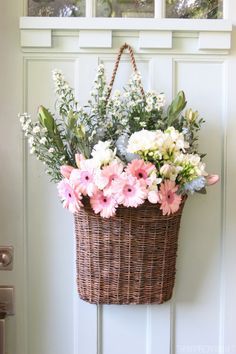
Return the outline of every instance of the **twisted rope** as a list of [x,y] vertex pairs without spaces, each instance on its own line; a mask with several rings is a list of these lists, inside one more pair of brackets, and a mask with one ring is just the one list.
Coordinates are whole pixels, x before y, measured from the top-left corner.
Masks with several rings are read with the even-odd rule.
[[[126,48],[127,49],[128,49],[130,55],[131,61],[132,66],[135,73],[138,73],[138,71],[135,59],[133,50],[131,46],[126,43],[125,43],[120,49],[118,53],[113,71],[110,83],[108,87],[108,92],[106,102],[107,102],[110,97],[113,86],[116,76],[120,61],[122,55]],[[144,98],[145,98],[145,93],[143,88],[141,85],[141,92]]]

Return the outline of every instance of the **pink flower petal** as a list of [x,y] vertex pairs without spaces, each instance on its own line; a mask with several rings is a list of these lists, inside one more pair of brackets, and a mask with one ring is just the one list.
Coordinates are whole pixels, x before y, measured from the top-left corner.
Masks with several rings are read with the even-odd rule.
[[70,177],[70,175],[74,168],[71,166],[67,165],[63,165],[60,167],[60,171],[63,177],[69,179]]
[[159,202],[160,202],[159,194],[158,191],[151,191],[149,192],[148,193],[148,201],[153,204],[155,204]]
[[220,179],[218,175],[209,175],[206,177],[207,183],[208,186],[216,184],[219,180]]
[[83,154],[77,153],[76,155],[75,153],[75,158],[77,167],[80,168],[81,161],[84,161],[85,160],[85,156],[84,158]]

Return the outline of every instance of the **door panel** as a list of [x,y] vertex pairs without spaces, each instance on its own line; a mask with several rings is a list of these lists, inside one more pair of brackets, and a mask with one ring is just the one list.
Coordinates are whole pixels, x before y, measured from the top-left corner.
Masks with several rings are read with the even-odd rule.
[[[63,210],[58,199],[55,185],[49,182],[49,178],[45,175],[44,168],[35,158],[28,154],[28,148],[26,153],[27,161],[27,227],[28,283],[28,319],[29,353],[40,354],[59,353],[57,354],[73,353],[74,339],[73,323],[74,313],[75,289],[73,220],[72,216]],[[36,117],[36,109],[40,103],[50,107],[52,111],[55,98],[51,74],[53,68],[61,68],[70,81],[74,81],[74,61],[34,58],[25,60],[25,77],[26,107],[27,111],[32,112],[32,118]]]
[[[222,234],[222,187],[220,183],[213,188],[209,188],[206,196],[196,195],[188,200],[184,213],[177,266],[176,295],[175,299],[176,305],[176,337],[177,353],[182,353],[184,348],[188,352],[197,352],[197,348],[202,347],[202,351],[211,348],[217,348],[219,344],[220,303],[222,294],[221,278],[222,254],[221,250]],[[206,162],[209,171],[217,171],[221,176],[221,184],[224,180],[223,158],[225,153],[224,129],[225,123],[223,118],[225,106],[224,73],[226,64],[222,61],[210,60],[176,60],[175,65],[176,90],[185,89],[190,107],[197,107],[201,115],[205,118],[206,122],[201,133],[200,145],[202,152],[207,152]]]
[[[89,305],[78,299],[75,289],[74,245],[72,217],[62,209],[58,200],[55,186],[50,185],[41,165],[30,157],[27,167],[28,175],[28,219],[29,289],[29,327],[31,351],[40,354],[43,349],[44,354],[50,353],[57,337],[64,340],[57,341],[56,354],[64,353],[66,347],[72,351],[76,340],[75,327],[78,331],[78,352],[95,354],[98,350],[103,354],[155,354],[161,349],[162,354],[169,354],[171,349],[179,354],[185,350],[194,350],[199,346],[217,346],[219,342],[219,328],[221,272],[221,188],[220,184],[209,191],[207,196],[195,196],[188,201],[184,213],[180,237],[177,279],[174,300],[160,306],[99,306]],[[224,76],[225,64],[222,60],[200,58],[180,58],[175,56],[150,54],[137,55],[137,64],[142,75],[144,88],[165,89],[168,100],[181,89],[185,90],[190,108],[197,108],[206,121],[200,140],[202,151],[208,153],[206,160],[209,170],[221,174],[224,154],[224,123],[222,119],[224,108]],[[51,72],[53,68],[62,69],[66,77],[75,89],[79,100],[84,104],[89,95],[98,63],[104,62],[108,79],[111,75],[116,55],[87,53],[73,58],[35,57],[26,59],[26,80],[25,85],[28,111],[34,112],[40,102],[53,109],[54,99]],[[120,89],[127,83],[132,70],[127,56],[121,61],[114,87]],[[78,317],[72,323],[73,313],[78,313]],[[56,328],[53,337],[48,328]],[[87,331],[92,335],[88,345]],[[65,327],[68,332],[63,335]]]
[[[18,20],[23,11],[23,1],[18,3],[0,2],[0,34],[7,33],[0,41],[1,114],[0,145],[1,166],[0,203],[1,244],[13,244],[15,250],[14,271],[0,273],[1,285],[14,285],[16,289],[16,316],[7,319],[7,354],[131,354],[236,353],[235,335],[234,331],[236,314],[235,297],[235,187],[235,141],[236,127],[235,123],[236,107],[234,78],[236,74],[235,53],[236,34],[234,29],[231,53],[220,49],[202,51],[198,49],[198,37],[190,31],[186,33],[175,33],[173,37],[173,49],[139,49],[138,31],[113,31],[113,48],[78,48],[78,30],[55,30],[52,34],[52,47],[37,47],[19,48]],[[16,118],[19,111],[28,111],[35,117],[39,103],[53,109],[55,100],[51,71],[55,68],[61,69],[73,87],[81,104],[86,103],[92,84],[98,63],[104,62],[109,80],[117,51],[124,42],[131,43],[136,53],[138,66],[143,76],[143,87],[165,92],[168,103],[180,88],[186,91],[189,106],[198,110],[207,121],[200,137],[201,150],[208,153],[206,159],[209,171],[221,174],[221,183],[208,190],[207,196],[196,195],[188,200],[182,219],[177,262],[177,274],[175,292],[172,300],[162,305],[136,306],[94,306],[79,300],[76,290],[75,243],[73,232],[73,217],[61,207],[55,186],[49,182],[42,165],[30,155]],[[131,72],[131,66],[127,56],[123,56],[114,88],[121,88],[127,81]],[[229,0],[231,16],[235,16],[236,4]]]

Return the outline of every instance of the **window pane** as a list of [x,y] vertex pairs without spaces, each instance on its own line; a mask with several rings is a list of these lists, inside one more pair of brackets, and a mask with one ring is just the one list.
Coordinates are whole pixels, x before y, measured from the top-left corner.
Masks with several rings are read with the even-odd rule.
[[166,17],[171,18],[191,18],[208,19],[212,19],[223,18],[223,0],[166,0]]
[[47,16],[72,17],[85,16],[85,0],[28,0],[28,15],[31,16]]
[[96,16],[99,17],[154,17],[154,0],[96,0]]

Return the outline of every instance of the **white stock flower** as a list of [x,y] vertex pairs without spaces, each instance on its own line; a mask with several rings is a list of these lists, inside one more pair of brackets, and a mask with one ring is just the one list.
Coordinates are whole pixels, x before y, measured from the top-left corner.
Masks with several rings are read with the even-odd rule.
[[34,138],[31,136],[28,141],[29,144],[32,148],[32,146],[34,143]]
[[32,131],[34,135],[35,134],[36,134],[40,132],[40,127],[39,126],[35,126]]
[[35,147],[32,147],[30,150],[30,154],[34,154],[36,150]]
[[173,127],[169,127],[165,132],[165,135],[168,142],[168,139],[171,144],[171,140],[174,145],[175,145],[174,150],[176,151],[181,150],[185,151],[189,146],[189,143],[184,140],[184,135],[185,134],[181,133]]
[[23,115],[21,115],[19,121],[20,119],[20,123],[23,124],[25,123],[26,117]]
[[47,140],[46,137],[42,137],[39,142],[41,143],[39,144],[44,144],[42,145],[46,144]]
[[115,90],[114,93],[115,98],[116,97],[120,97],[121,95],[121,91],[119,90]]
[[50,153],[52,153],[56,150],[52,147],[48,149],[49,154]]
[[180,153],[176,155],[174,162],[175,165],[179,166],[183,166],[188,165],[192,166],[192,174],[196,176],[207,176],[207,172],[205,170],[206,165],[201,160],[200,156],[196,154],[186,154]]
[[28,131],[27,130],[29,126],[30,125],[24,124],[22,126],[22,130],[24,131]]
[[149,97],[147,97],[146,101],[148,105],[153,105],[153,99],[150,95]]
[[160,106],[163,105],[164,107],[165,103],[165,95],[166,94],[162,93],[158,95],[157,94],[156,100],[157,98],[157,101]]
[[164,164],[161,168],[160,170],[160,174],[166,178],[172,180],[170,181],[175,181],[178,174],[182,169],[182,167],[180,166],[176,166],[168,164]]
[[146,112],[151,112],[152,110],[152,106],[151,105],[147,105],[145,108]]

